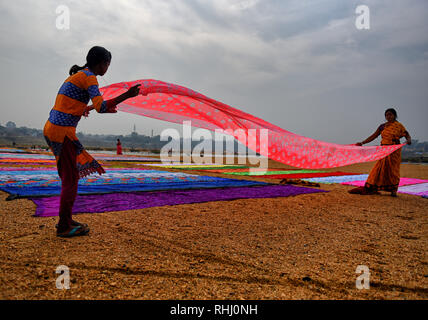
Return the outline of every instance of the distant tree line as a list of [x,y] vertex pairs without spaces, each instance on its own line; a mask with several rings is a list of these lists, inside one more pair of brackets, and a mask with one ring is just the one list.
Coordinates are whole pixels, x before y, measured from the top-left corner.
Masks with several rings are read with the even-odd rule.
[[135,132],[128,135],[112,135],[90,134],[85,134],[79,131],[76,135],[84,146],[94,148],[107,148],[116,147],[117,139],[120,139],[121,143],[124,148],[133,149],[142,149],[154,151],[158,151],[168,142],[164,141],[160,141],[160,137],[159,135],[151,137],[145,135],[141,135]]
[[[78,131],[77,136],[84,146],[89,149],[115,149],[117,139],[121,139],[120,140],[124,149],[133,150],[146,150],[155,152],[159,151],[168,141],[161,141],[159,135],[151,137],[133,132],[128,135],[114,135],[86,134]],[[25,147],[33,147],[48,148],[44,138],[43,130],[25,127],[17,127],[14,122],[8,121],[3,127],[0,123],[0,146],[11,146],[13,145]],[[414,138],[411,145],[406,145],[403,149],[402,156],[406,159],[426,159],[428,156],[428,141],[420,142]],[[192,148],[199,143],[199,141],[192,141]],[[235,140],[235,153],[238,149],[238,145]],[[213,141],[212,149],[214,152],[215,148]]]
[[407,145],[403,147],[402,156],[402,160],[405,162],[428,162],[428,142],[419,142],[418,140],[414,139],[411,145]]
[[428,142],[419,142],[419,140],[413,139],[411,145],[407,145],[403,147],[403,154],[410,153],[428,153]]
[[[134,132],[129,135],[110,135],[88,134],[78,132],[76,135],[85,147],[97,149],[97,148],[104,149],[108,148],[115,149],[117,140],[120,139],[123,147],[126,149],[140,149],[156,151],[161,149],[163,145],[167,143],[166,141],[160,141],[160,135],[151,137],[137,134],[139,133]],[[24,127],[17,127],[14,122],[8,121],[5,126],[0,125],[0,145],[5,146],[9,146],[13,145],[25,147],[33,147],[48,148],[43,135],[43,130]]]
[[[128,135],[112,135],[90,134],[79,132],[76,135],[83,145],[88,149],[109,149],[114,150],[116,147],[117,139],[120,139],[122,146],[125,150],[135,151],[144,150],[159,153],[161,149],[169,141],[160,141],[160,135],[151,137],[133,132]],[[32,148],[48,148],[43,135],[43,130],[24,127],[17,127],[15,123],[8,121],[5,127],[0,125],[0,146],[14,146]],[[192,140],[191,145],[192,149],[201,142]],[[234,150],[238,151],[238,144],[235,140]],[[212,151],[216,150],[214,140],[212,143]],[[183,148],[183,142],[181,139],[180,144],[181,151]],[[224,150],[226,150],[225,143],[224,141]]]

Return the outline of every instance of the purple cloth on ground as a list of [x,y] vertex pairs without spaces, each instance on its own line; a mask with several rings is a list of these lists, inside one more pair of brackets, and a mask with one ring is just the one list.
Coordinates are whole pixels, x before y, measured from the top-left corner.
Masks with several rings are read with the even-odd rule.
[[[293,196],[301,194],[325,192],[328,191],[288,185],[268,185],[269,186],[223,188],[211,189],[177,190],[154,192],[122,193],[117,193],[98,195],[86,195],[78,196],[73,208],[73,213],[94,213],[129,210],[163,206],[196,203],[200,203],[214,201],[224,201],[237,199],[260,198],[269,198]],[[59,196],[54,197],[38,198],[31,199],[37,206],[35,216],[41,217],[58,216],[59,200]]]
[[[428,180],[411,178],[400,178],[399,187],[404,186],[416,184],[427,183],[428,181]],[[365,180],[363,181],[356,181],[342,182],[341,184],[345,185],[360,186],[364,186],[366,181]]]
[[403,193],[415,195],[424,196],[428,196],[428,183],[422,183],[420,184],[406,186],[400,187],[399,186],[398,191],[399,193]]

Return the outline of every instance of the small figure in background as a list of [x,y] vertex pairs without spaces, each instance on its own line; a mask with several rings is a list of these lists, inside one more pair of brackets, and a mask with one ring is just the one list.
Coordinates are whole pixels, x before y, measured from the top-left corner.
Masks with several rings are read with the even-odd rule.
[[117,139],[117,155],[122,155],[122,148],[121,144],[120,139]]

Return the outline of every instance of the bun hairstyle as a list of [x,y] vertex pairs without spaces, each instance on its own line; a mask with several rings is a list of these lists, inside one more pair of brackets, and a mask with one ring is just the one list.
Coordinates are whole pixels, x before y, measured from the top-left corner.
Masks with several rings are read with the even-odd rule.
[[396,110],[394,108],[390,108],[385,111],[385,115],[389,112],[393,114],[396,120],[398,118]]
[[112,57],[111,53],[106,49],[102,47],[98,46],[93,46],[89,51],[86,58],[86,64],[83,66],[73,65],[70,69],[69,74],[72,75],[83,69],[87,67],[92,68],[101,63],[106,62],[110,62]]

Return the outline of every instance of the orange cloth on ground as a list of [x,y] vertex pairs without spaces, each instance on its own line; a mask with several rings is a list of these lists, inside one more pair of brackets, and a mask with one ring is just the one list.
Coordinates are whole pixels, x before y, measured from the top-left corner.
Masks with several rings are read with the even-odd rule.
[[[389,191],[397,191],[400,179],[401,149],[398,149],[386,157],[377,161],[370,173],[368,178],[365,184],[365,188],[374,191],[380,190]],[[388,123],[382,124],[379,128],[381,131],[381,138],[382,136],[381,144],[384,145],[400,144],[400,138],[404,137],[407,132],[404,126],[396,120],[392,123]]]

